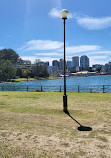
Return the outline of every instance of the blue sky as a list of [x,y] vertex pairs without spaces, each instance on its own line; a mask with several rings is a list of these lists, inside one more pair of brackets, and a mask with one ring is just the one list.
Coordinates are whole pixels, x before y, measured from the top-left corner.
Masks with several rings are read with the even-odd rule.
[[63,58],[63,20],[61,19],[59,14],[61,9],[66,9],[69,11],[70,15],[66,22],[66,60],[71,60],[72,56],[79,55],[77,56],[86,55],[90,58],[90,66],[93,64],[105,64],[111,60],[111,0],[9,0],[11,1],[0,0],[0,19],[1,23],[0,28],[0,49],[6,48],[10,48],[15,50],[19,55],[23,59],[30,59],[33,63],[36,59],[40,59],[43,61],[50,61],[57,59]]

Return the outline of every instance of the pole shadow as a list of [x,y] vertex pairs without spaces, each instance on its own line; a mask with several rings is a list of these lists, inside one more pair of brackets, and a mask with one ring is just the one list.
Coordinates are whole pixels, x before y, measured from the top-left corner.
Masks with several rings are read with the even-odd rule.
[[74,118],[70,115],[69,111],[68,111],[65,113],[79,125],[79,127],[77,129],[80,131],[91,131],[93,129],[91,127],[85,126],[84,126],[80,123]]

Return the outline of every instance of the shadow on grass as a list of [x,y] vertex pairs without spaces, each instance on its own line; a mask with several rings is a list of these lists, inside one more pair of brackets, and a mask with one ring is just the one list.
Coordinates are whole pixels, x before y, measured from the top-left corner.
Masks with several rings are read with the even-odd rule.
[[93,129],[91,127],[85,126],[84,126],[80,123],[74,118],[70,115],[69,111],[66,111],[68,112],[64,112],[72,119],[79,125],[78,130],[81,131],[91,131]]

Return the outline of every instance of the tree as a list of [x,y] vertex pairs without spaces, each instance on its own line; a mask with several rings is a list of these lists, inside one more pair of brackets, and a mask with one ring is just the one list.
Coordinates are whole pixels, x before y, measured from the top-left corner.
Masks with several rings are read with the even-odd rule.
[[16,76],[16,72],[15,69],[12,64],[9,60],[6,60],[1,66],[1,74],[0,72],[1,76],[1,80],[6,81],[7,81]]
[[35,66],[34,64],[33,71],[34,76],[41,77],[48,77],[49,75],[47,71],[47,66],[43,65],[41,65],[38,63],[37,62]]
[[96,70],[97,72],[98,70],[99,74],[102,68],[101,66],[97,68]]
[[34,64],[38,64],[42,61],[40,59],[36,59],[34,63]]
[[3,74],[0,66],[0,81],[3,81]]
[[1,50],[0,51],[0,61],[4,62],[4,61],[8,60],[13,64],[17,63],[17,61],[19,58],[19,56],[14,50],[10,49],[3,49]]
[[22,70],[23,69],[17,68],[16,72],[16,76],[20,76],[20,78],[23,77]]
[[31,71],[31,70],[23,70],[23,77],[28,78],[29,75],[30,77]]
[[91,72],[95,72],[92,70],[92,67],[88,67],[87,70],[87,71]]

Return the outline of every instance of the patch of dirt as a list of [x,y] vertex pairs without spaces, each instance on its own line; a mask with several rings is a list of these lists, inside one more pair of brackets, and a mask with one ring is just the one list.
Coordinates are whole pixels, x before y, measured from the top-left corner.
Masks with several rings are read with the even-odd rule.
[[[19,132],[20,131],[17,132],[4,130],[0,130],[0,141],[6,144],[10,143],[10,147],[14,147],[14,148],[18,147],[23,148],[27,150],[29,150],[35,153],[35,157],[50,157],[57,158],[55,157],[66,158],[70,158],[70,157],[74,158],[78,157],[79,158],[99,158],[103,157],[106,158],[110,158],[111,156],[111,136],[107,134],[96,134],[94,131],[90,132],[79,132],[79,138],[75,137],[71,140],[68,138],[62,138],[60,137],[60,133],[56,133],[49,137],[45,135],[37,135]],[[102,128],[104,126],[101,126],[101,130]]]

